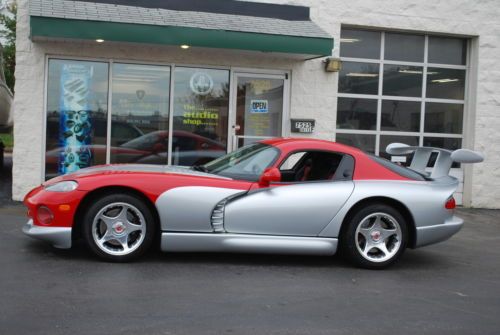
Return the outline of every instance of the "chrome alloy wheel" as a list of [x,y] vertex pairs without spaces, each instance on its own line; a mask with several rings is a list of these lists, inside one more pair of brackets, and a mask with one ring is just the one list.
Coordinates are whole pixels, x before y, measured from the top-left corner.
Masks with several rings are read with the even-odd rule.
[[364,218],[357,227],[355,234],[355,241],[357,249],[363,257],[369,261],[377,263],[387,261],[396,255],[401,246],[402,240],[402,233],[400,225],[394,217],[386,213],[379,212],[377,213],[373,213]]
[[96,244],[101,250],[110,255],[121,256],[130,254],[140,247],[146,235],[146,222],[142,213],[134,206],[130,204],[122,202],[115,202],[104,206],[97,214],[94,218],[92,225],[92,236]]

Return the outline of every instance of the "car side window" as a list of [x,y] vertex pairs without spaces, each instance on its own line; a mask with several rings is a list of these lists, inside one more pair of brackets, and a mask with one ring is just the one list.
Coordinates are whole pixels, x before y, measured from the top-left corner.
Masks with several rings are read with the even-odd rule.
[[[311,150],[292,153],[283,161],[279,168],[282,176],[282,182],[302,182],[315,181],[338,180],[345,180],[353,175],[346,170],[351,171],[354,166],[352,156],[344,155],[340,153],[324,151]],[[340,175],[337,175],[338,168],[341,167]],[[349,164],[349,158],[352,163],[353,164]]]

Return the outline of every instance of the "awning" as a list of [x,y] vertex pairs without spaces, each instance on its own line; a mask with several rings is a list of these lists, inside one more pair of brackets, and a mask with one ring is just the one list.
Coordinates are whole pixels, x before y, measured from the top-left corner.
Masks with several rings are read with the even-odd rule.
[[[96,2],[61,0],[30,0],[30,17],[31,39],[35,42],[56,39],[103,40],[108,41],[142,43],[169,45],[188,45],[192,47],[218,48],[287,54],[296,58],[306,59],[331,55],[334,39],[309,19],[309,8],[300,6],[299,10],[307,9],[307,15],[293,16],[289,5],[266,4],[226,0],[210,0],[224,5],[218,13],[204,9],[196,12],[196,1],[191,1],[193,6],[186,6],[191,0],[183,0],[181,11],[175,5],[176,1],[134,1],[135,4],[140,3],[140,7],[127,0],[100,0]],[[266,10],[265,6],[269,7],[269,13],[278,13],[272,15],[266,14],[259,16],[253,12],[241,10],[242,4],[248,8],[257,5],[259,10]],[[240,6],[232,11],[231,4]]]

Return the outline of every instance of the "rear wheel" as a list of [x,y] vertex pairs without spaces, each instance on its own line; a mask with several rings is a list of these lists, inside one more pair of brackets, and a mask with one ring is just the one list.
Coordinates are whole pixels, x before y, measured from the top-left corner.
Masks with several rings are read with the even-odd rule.
[[107,195],[100,198],[91,205],[86,212],[83,221],[83,234],[87,245],[92,252],[102,259],[109,261],[124,262],[134,259],[140,256],[150,248],[154,235],[154,217],[146,204],[139,198],[130,194],[118,194],[116,195]]
[[394,208],[384,204],[372,204],[363,208],[353,215],[347,224],[348,224],[341,237],[341,247],[345,256],[358,266],[373,269],[379,269],[387,267],[396,262],[401,256],[406,248],[408,232],[407,228],[407,224],[403,216]]

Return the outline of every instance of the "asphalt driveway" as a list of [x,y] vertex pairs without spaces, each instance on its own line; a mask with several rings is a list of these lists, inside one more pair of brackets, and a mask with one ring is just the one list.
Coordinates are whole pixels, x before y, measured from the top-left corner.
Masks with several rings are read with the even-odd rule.
[[353,268],[338,258],[215,254],[162,254],[154,251],[143,261],[131,264],[110,264],[97,261],[80,245],[69,251],[57,250],[22,235],[20,228],[25,220],[23,206],[4,205],[0,210],[0,334],[287,334],[500,334],[500,211],[478,210],[458,210],[466,220],[466,227],[450,241],[422,249],[408,251],[398,265],[386,271],[370,271]]

